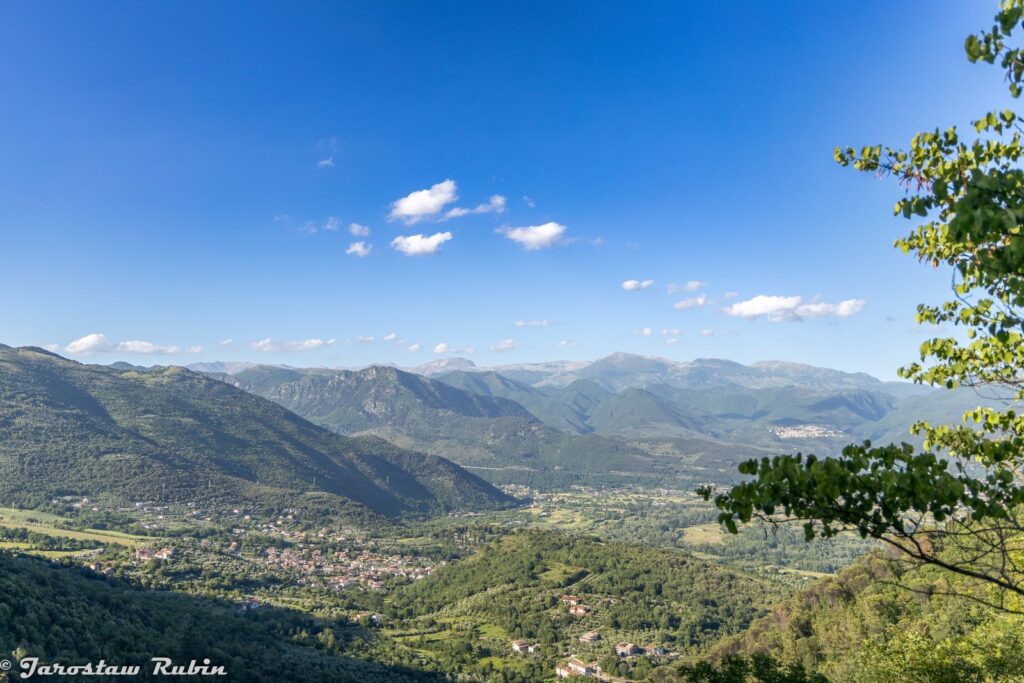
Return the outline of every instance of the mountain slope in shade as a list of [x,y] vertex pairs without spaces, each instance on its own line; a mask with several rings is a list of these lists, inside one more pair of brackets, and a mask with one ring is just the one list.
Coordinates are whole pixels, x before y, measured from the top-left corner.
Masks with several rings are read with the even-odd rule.
[[257,501],[284,505],[301,503],[339,509],[365,509],[389,515],[454,507],[505,504],[509,499],[484,481],[440,457],[408,453],[379,439],[348,439],[329,432],[268,401],[207,376],[176,367],[157,367],[142,371],[80,364],[37,349],[0,346],[0,502],[25,506],[42,504],[55,496],[70,495],[132,500],[202,501],[227,504]]
[[358,371],[284,370],[277,368],[254,368],[222,379],[240,388],[268,398],[314,422],[342,434],[374,434],[399,445],[448,457],[466,467],[473,467],[490,481],[574,480],[580,476],[618,471],[646,473],[652,468],[643,453],[619,440],[592,435],[573,436],[543,423],[519,403],[493,393],[499,386],[510,395],[527,395],[542,400],[545,396],[513,381],[490,374],[476,381],[471,377],[465,379],[485,394],[466,391],[447,383],[384,366],[375,366]]
[[437,380],[478,395],[494,396],[516,401],[543,422],[559,430],[584,434],[594,430],[586,424],[588,411],[612,395],[599,386],[580,380],[565,388],[554,390],[548,386],[547,391],[539,389],[492,371],[480,372],[458,371],[438,376]]

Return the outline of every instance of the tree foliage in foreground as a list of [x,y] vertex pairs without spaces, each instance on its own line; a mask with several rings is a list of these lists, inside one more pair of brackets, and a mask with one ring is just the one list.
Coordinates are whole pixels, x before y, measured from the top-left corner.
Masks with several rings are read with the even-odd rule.
[[[954,297],[938,305],[919,305],[918,323],[964,330],[959,336],[935,337],[921,345],[921,360],[901,369],[900,375],[919,383],[948,387],[975,387],[986,406],[966,412],[960,425],[914,424],[913,432],[925,435],[924,452],[916,453],[908,444],[877,447],[867,442],[846,447],[839,458],[797,454],[744,462],[739,471],[755,478],[715,497],[722,523],[734,534],[739,523],[758,517],[803,519],[806,539],[851,528],[899,548],[901,557],[939,566],[983,581],[996,589],[999,606],[1007,607],[1006,598],[1024,596],[1024,533],[1020,513],[1024,497],[1024,415],[1017,410],[1024,392],[1024,171],[1019,166],[1024,150],[1022,117],[1010,109],[983,113],[967,136],[955,127],[918,133],[906,149],[879,145],[835,150],[838,164],[896,180],[906,193],[895,205],[895,214],[923,221],[895,246],[933,267],[950,267]],[[967,59],[1001,65],[1013,97],[1019,97],[1024,81],[1024,51],[1010,44],[1011,35],[1024,21],[1024,0],[1003,0],[991,29],[966,38]]]

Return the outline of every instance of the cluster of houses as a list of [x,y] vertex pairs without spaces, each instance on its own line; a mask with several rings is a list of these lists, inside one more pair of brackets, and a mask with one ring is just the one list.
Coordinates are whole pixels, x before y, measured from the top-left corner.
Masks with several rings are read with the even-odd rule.
[[617,676],[607,672],[602,671],[601,666],[595,663],[587,663],[575,657],[571,657],[565,662],[556,666],[555,669],[556,676],[561,679],[580,677],[593,678],[610,683],[631,683],[630,679]]
[[322,586],[337,590],[343,590],[359,584],[373,591],[383,589],[386,578],[399,577],[416,580],[429,576],[434,570],[434,566],[422,564],[415,558],[398,554],[386,555],[378,554],[366,549],[358,551],[338,551],[332,554],[326,554],[318,547],[310,547],[301,544],[293,548],[280,549],[273,547],[266,548],[264,561],[268,568],[301,574],[300,584]]
[[569,614],[575,617],[583,617],[589,614],[592,610],[592,608],[584,604],[579,596],[571,595],[564,595],[560,598],[563,603],[569,605]]
[[[574,677],[591,677],[599,680],[617,683],[623,683],[629,680],[615,676],[602,670],[600,665],[594,662],[588,663],[574,656],[555,667],[555,673],[557,677],[562,679]],[[627,658],[639,655],[662,656],[668,653],[662,646],[653,643],[642,646],[637,645],[631,642],[622,641],[615,644],[614,651],[618,658]],[[586,643],[597,642],[601,637],[597,631],[590,631],[580,636],[580,641]]]
[[159,549],[149,548],[136,548],[134,555],[134,559],[138,561],[145,562],[156,560],[170,560],[174,554],[174,549],[168,546]]

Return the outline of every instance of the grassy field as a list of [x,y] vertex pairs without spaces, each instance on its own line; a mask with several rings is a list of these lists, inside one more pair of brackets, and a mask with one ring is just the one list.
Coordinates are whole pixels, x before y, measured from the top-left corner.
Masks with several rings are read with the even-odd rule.
[[156,539],[136,536],[115,531],[97,530],[92,529],[80,530],[68,529],[63,527],[67,520],[59,516],[39,511],[0,507],[0,526],[10,528],[24,528],[30,531],[56,537],[61,537],[84,540],[91,540],[106,544],[117,544],[131,547],[140,542],[151,542]]
[[700,524],[687,527],[683,530],[684,540],[687,544],[693,545],[714,544],[722,544],[725,540],[725,533],[721,525],[715,521],[710,523]]

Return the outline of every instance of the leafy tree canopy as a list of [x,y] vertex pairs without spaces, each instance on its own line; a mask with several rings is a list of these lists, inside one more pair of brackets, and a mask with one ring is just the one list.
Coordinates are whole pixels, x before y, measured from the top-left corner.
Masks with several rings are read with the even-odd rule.
[[[907,444],[878,447],[868,442],[846,447],[839,458],[797,454],[744,462],[739,471],[754,478],[715,497],[722,523],[732,532],[753,517],[803,519],[807,539],[851,528],[899,548],[901,557],[940,566],[985,581],[1002,595],[1024,595],[1024,531],[1018,516],[1024,499],[1024,415],[1018,409],[1024,390],[1024,182],[1021,115],[1009,109],[983,113],[967,135],[953,127],[918,133],[906,149],[877,145],[835,149],[838,164],[898,181],[905,194],[895,205],[895,215],[922,222],[895,246],[924,263],[951,268],[953,298],[938,305],[921,304],[917,313],[918,323],[960,329],[961,335],[932,338],[921,345],[921,359],[901,369],[900,375],[915,382],[948,387],[975,387],[986,406],[966,412],[960,424],[940,426],[918,421],[912,431],[925,436],[924,452],[917,453]],[[1024,51],[1009,41],[1024,19],[1024,0],[1003,0],[991,29],[966,38],[967,59],[1002,66],[1013,98],[1021,94],[1024,81]]]

